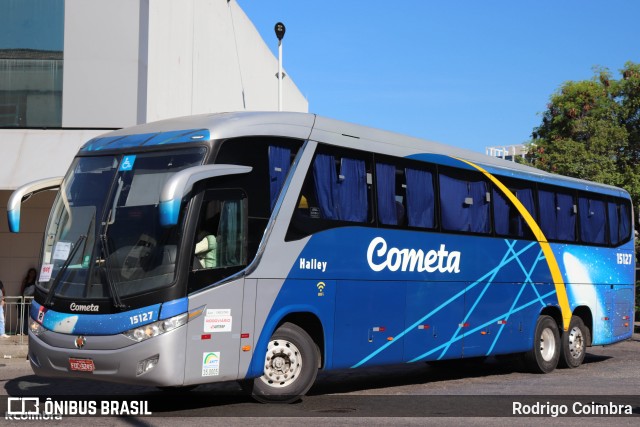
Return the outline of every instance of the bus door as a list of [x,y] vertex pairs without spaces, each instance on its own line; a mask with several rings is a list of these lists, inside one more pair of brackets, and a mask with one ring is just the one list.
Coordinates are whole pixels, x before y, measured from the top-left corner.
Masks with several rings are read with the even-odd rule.
[[188,286],[189,298],[189,309],[191,313],[199,313],[198,317],[188,323],[188,335],[185,365],[185,381],[189,384],[237,379],[238,372],[245,280],[243,276],[238,276],[234,279],[229,279],[246,267],[247,263],[248,219],[246,194],[240,189],[226,189],[224,190],[206,190],[203,195],[194,234]]

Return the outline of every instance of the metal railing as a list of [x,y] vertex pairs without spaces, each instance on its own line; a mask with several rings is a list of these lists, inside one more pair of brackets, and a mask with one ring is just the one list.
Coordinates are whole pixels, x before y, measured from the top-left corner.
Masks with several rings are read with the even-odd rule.
[[28,330],[29,310],[33,297],[6,296],[5,299],[4,313],[5,319],[5,334],[10,335],[19,336],[19,344],[26,344],[28,340]]

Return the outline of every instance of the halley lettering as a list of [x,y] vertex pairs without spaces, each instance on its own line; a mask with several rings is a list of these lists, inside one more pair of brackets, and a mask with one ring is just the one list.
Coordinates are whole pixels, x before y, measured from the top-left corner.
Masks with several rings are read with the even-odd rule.
[[425,253],[422,249],[417,250],[406,248],[401,249],[393,247],[387,249],[387,242],[381,237],[376,237],[370,242],[367,252],[367,260],[370,267],[373,271],[379,272],[386,268],[392,271],[427,272],[431,273],[437,271],[443,273],[460,273],[460,259],[461,255],[459,251],[447,251],[445,245],[441,244],[439,250],[432,249]]

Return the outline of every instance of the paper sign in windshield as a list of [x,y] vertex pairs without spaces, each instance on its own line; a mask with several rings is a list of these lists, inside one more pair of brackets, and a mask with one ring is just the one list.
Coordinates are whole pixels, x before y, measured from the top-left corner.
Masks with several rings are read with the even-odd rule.
[[47,282],[50,280],[52,273],[53,268],[53,264],[42,264],[42,265],[39,278],[39,282]]
[[53,260],[67,260],[68,257],[71,249],[71,242],[57,242],[57,243],[54,250],[53,256]]

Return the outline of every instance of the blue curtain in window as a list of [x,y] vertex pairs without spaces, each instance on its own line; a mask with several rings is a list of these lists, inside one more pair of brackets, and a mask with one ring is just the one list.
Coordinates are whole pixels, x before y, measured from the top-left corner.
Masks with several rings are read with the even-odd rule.
[[435,201],[432,174],[428,171],[405,168],[406,182],[407,214],[409,226],[425,228],[432,228],[435,226],[434,213],[435,210],[434,205]]
[[615,245],[619,243],[621,239],[619,235],[619,225],[618,204],[610,202],[607,203],[609,231],[610,239],[611,244]]
[[336,204],[338,191],[337,186],[337,175],[335,167],[335,160],[333,156],[321,154],[318,154],[314,160],[313,169],[314,183],[320,211],[321,217],[325,219],[338,219],[337,207]]
[[283,186],[290,167],[290,159],[291,151],[287,148],[275,146],[269,146],[268,151],[270,182],[270,206],[272,210]]
[[496,233],[499,235],[509,235],[511,230],[510,223],[510,205],[505,196],[500,192],[493,188],[493,196],[494,222]]
[[397,225],[397,215],[395,203],[395,166],[381,163],[377,163],[376,166],[376,180],[377,196],[378,216],[380,223],[387,225]]
[[605,204],[603,201],[580,197],[579,199],[580,227],[580,234],[582,241],[589,243],[605,243],[605,225],[606,221],[605,210]]
[[619,221],[619,231],[618,235],[619,239],[619,242],[624,240],[628,238],[630,234],[631,230],[631,219],[630,210],[628,205],[624,203],[618,203]]
[[338,181],[338,207],[339,219],[349,221],[366,222],[368,209],[366,173],[365,161],[347,158],[342,158],[340,173],[341,177]]
[[629,211],[626,205],[622,203],[608,202],[609,231],[611,243],[615,245],[626,239],[629,235],[630,231],[629,217],[630,219]]
[[572,196],[567,194],[557,193],[556,195],[557,211],[557,238],[560,240],[574,241],[575,239],[576,216],[574,210],[574,200]]
[[[522,204],[533,218],[536,219],[537,217],[535,210],[534,197],[532,189],[519,189],[515,191],[516,197]],[[518,214],[517,219],[517,236],[523,237],[528,227],[522,215]]]
[[540,227],[545,236],[548,240],[556,239],[557,237],[556,205],[555,198],[555,193],[541,190],[538,193],[539,206],[540,210],[540,217],[539,221]]
[[456,179],[440,173],[440,200],[442,215],[442,225],[445,230],[456,231],[469,231],[469,218],[470,212],[469,205],[465,204],[465,198],[469,197],[468,192],[468,186],[466,181]]
[[490,230],[490,202],[487,198],[488,189],[486,183],[483,181],[476,181],[474,182],[469,182],[469,196],[473,198],[473,203],[469,208],[470,212],[469,219],[469,231],[480,233],[488,233]]

